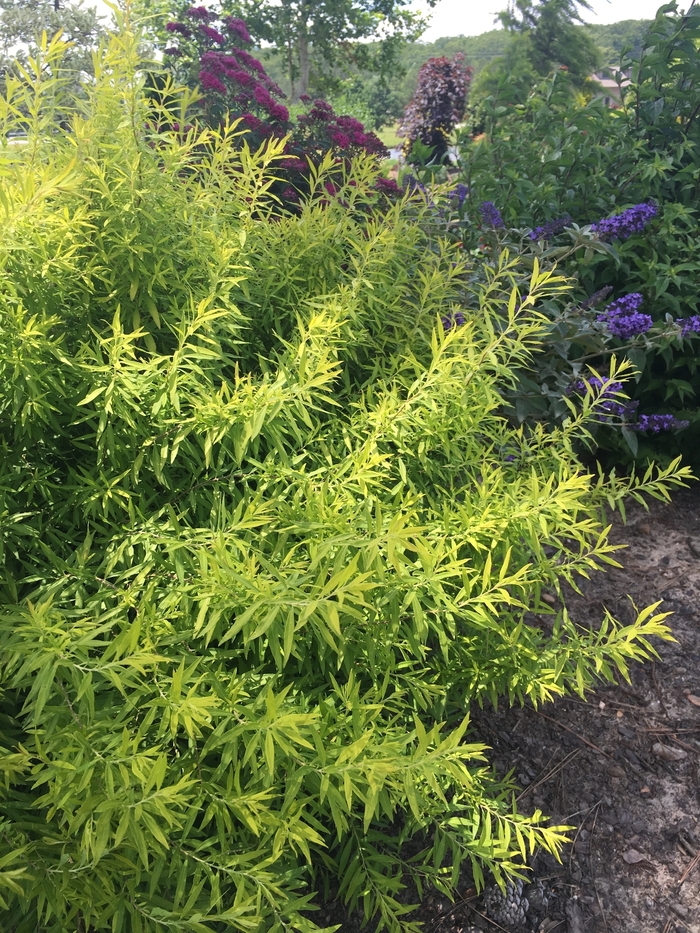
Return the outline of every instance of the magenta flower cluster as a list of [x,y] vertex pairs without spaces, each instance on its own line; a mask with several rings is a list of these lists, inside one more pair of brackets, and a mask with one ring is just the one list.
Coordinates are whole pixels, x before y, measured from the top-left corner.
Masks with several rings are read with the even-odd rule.
[[315,99],[307,113],[298,115],[297,122],[306,139],[319,136],[331,144],[327,147],[345,151],[349,154],[362,151],[371,154],[383,156],[389,154],[381,141],[374,133],[366,131],[363,124],[355,118],[345,115],[336,115],[330,104],[321,99]]
[[250,44],[252,40],[245,23],[242,19],[234,17],[230,17],[226,19],[226,26],[227,30],[230,34],[246,44]]
[[[281,102],[284,93],[267,74],[261,62],[242,46],[252,41],[244,20],[229,16],[220,17],[203,6],[192,6],[186,12],[187,22],[170,22],[166,30],[180,41],[167,49],[167,62],[181,80],[198,83],[208,121],[213,124],[221,123],[229,116],[240,119],[242,127],[250,134],[249,143],[255,148],[267,139],[286,137],[284,156],[276,165],[282,174],[273,191],[286,205],[298,204],[299,193],[307,188],[310,166],[319,161],[329,150],[333,152],[339,165],[352,156],[361,152],[384,157],[389,154],[376,134],[366,131],[362,123],[350,116],[337,115],[326,101],[302,96],[302,101],[310,107],[292,123],[287,107]],[[393,198],[401,193],[395,182],[384,179],[375,186],[378,195]]]
[[608,242],[614,239],[626,239],[633,234],[642,232],[646,226],[658,213],[656,205],[652,202],[646,202],[634,206],[620,213],[601,220],[591,225],[591,230],[598,234],[599,239]]
[[202,24],[200,24],[198,28],[201,34],[212,41],[220,45],[224,44],[226,40],[222,33],[212,27]]
[[192,37],[192,31],[189,27],[182,23],[174,22],[168,22],[166,25],[166,30],[171,33],[178,34],[186,38]]
[[[192,6],[186,12],[186,16],[197,25],[195,32],[187,23],[169,22],[166,27],[168,31],[185,39],[194,41],[194,48],[189,48],[190,55],[199,55],[199,85],[205,93],[213,93],[229,99],[236,104],[239,111],[249,111],[253,105],[263,115],[264,119],[276,124],[286,124],[290,118],[287,108],[278,101],[284,96],[278,86],[268,77],[262,64],[246,50],[237,46],[235,42],[247,44],[252,41],[244,22],[234,17],[225,17],[217,29],[213,24],[217,19],[217,14],[203,6]],[[183,58],[183,47],[172,47],[165,50],[171,58]],[[225,45],[231,45],[225,52],[220,48]],[[262,128],[265,120],[261,120],[257,128]]]
[[376,181],[375,186],[377,190],[382,194],[394,197],[398,197],[404,194],[402,190],[394,179],[389,178],[379,177]]
[[202,6],[196,7],[192,6],[186,11],[186,15],[191,18],[200,20],[206,23],[210,19],[215,19],[217,15],[210,11],[206,7]]
[[597,320],[605,325],[611,334],[623,340],[628,340],[640,334],[647,332],[652,326],[653,322],[651,316],[640,312],[639,309],[643,302],[643,296],[638,293],[631,293],[613,302],[598,316]]

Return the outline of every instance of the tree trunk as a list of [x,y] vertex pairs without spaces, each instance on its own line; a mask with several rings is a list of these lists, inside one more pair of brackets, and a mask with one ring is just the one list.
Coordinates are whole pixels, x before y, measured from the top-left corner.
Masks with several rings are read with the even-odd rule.
[[282,4],[284,11],[284,16],[285,42],[287,53],[287,67],[290,84],[290,99],[293,104],[297,99],[295,88],[296,69],[294,61],[294,32],[292,20],[292,15],[290,7],[289,0],[282,0]]
[[297,96],[300,97],[308,93],[310,68],[308,23],[309,17],[309,0],[302,0],[299,8],[298,19],[298,44],[299,66],[299,85]]
[[293,57],[293,49],[291,37],[288,37],[287,44],[288,70],[290,82],[290,98],[292,102],[296,102],[297,98],[295,91],[295,79]]
[[304,23],[303,31],[300,31],[298,43],[299,59],[299,81],[298,96],[300,97],[308,93],[310,67],[309,52],[309,42]]

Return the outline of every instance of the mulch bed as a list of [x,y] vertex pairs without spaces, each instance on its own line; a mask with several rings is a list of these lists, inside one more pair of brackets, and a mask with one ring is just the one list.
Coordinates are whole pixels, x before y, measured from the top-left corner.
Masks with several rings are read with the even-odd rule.
[[[636,505],[629,510],[625,526],[616,518],[613,539],[628,546],[617,558],[625,567],[594,575],[567,603],[571,616],[582,623],[598,624],[606,608],[622,623],[634,620],[634,604],[641,608],[662,598],[676,642],[658,642],[659,661],[631,667],[631,684],[603,685],[582,699],[567,698],[541,708],[473,710],[474,737],[492,746],[491,759],[500,774],[515,769],[522,811],[539,807],[556,824],[575,825],[561,864],[547,856],[537,855],[531,865],[534,877],[543,880],[550,897],[548,906],[528,913],[526,929],[548,933],[700,933],[700,487],[678,492],[670,504],[653,502],[648,512]],[[467,933],[472,930],[517,932],[490,921],[467,876],[455,905],[436,892],[428,893],[414,919],[423,921],[425,933]],[[328,905],[313,916],[317,923],[340,923],[344,933],[352,933],[361,927],[362,916],[346,916],[338,904]]]

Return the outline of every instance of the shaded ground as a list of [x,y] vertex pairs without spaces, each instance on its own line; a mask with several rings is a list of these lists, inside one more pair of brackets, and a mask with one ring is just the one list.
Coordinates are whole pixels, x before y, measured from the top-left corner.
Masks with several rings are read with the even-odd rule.
[[[496,924],[486,918],[483,898],[477,898],[466,878],[461,901],[453,905],[439,895],[429,895],[418,915],[427,933],[533,930],[548,933],[700,933],[700,488],[677,494],[671,504],[653,503],[648,514],[640,506],[630,509],[626,527],[617,521],[613,538],[629,547],[619,558],[625,568],[595,575],[568,604],[572,617],[595,624],[601,620],[606,606],[619,621],[630,622],[635,615],[629,597],[640,607],[662,599],[676,643],[659,642],[660,660],[631,668],[632,685],[606,686],[590,694],[588,703],[570,697],[535,712],[533,708],[474,712],[475,735],[492,747],[491,759],[502,774],[514,768],[522,789],[519,806],[525,811],[538,806],[556,822],[577,826],[562,863],[540,856],[532,864],[534,876],[542,881],[550,903],[542,904],[535,890],[529,892],[533,905],[523,926]],[[359,917],[343,917],[332,909],[315,916],[316,921],[341,922],[346,933],[359,929]]]

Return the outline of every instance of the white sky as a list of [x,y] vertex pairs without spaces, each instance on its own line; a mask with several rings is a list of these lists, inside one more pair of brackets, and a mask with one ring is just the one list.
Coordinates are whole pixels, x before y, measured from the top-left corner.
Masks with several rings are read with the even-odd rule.
[[[431,25],[421,38],[425,41],[432,41],[441,37],[461,35],[469,36],[481,34],[495,28],[494,21],[496,13],[507,6],[506,0],[439,0],[431,15]],[[628,19],[653,19],[657,10],[662,4],[662,0],[589,0],[592,11],[583,11],[584,20],[591,23],[609,24]],[[414,8],[431,12],[426,3],[417,1]]]
[[[432,41],[441,37],[461,35],[471,36],[480,34],[495,28],[494,19],[497,12],[507,7],[507,0],[440,0],[432,11],[423,0],[416,0],[414,8],[430,13],[432,23],[422,37],[422,41]],[[628,19],[652,19],[661,4],[661,0],[589,0],[592,12],[584,11],[584,19],[592,23],[609,24]],[[84,6],[96,6],[100,13],[111,15],[107,7],[99,0],[84,0]],[[681,8],[686,6],[681,2]]]

